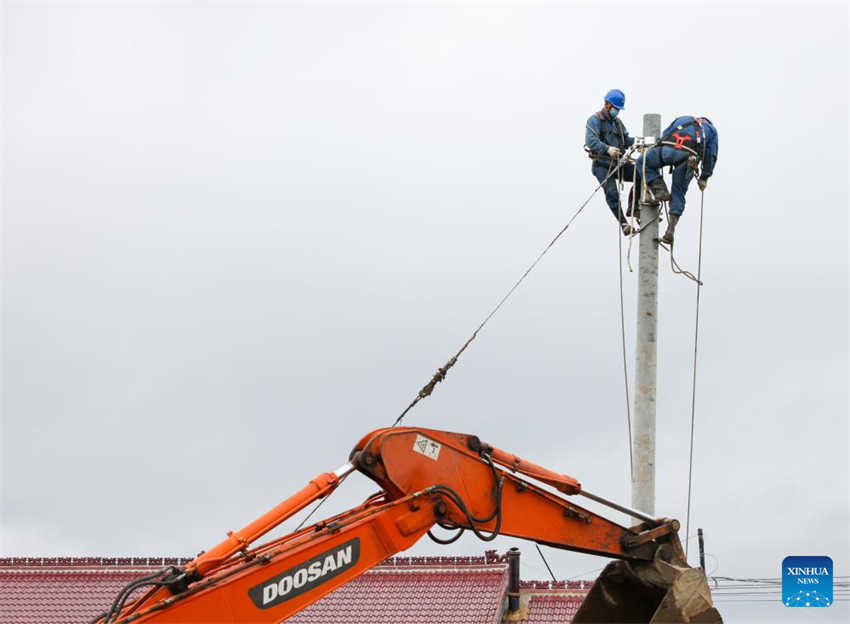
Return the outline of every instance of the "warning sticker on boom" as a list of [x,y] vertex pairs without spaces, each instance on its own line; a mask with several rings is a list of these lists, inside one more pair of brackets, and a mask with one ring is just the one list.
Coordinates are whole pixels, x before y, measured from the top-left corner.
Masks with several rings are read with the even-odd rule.
[[438,443],[424,436],[417,434],[415,442],[413,446],[413,450],[433,460],[437,460],[442,446]]

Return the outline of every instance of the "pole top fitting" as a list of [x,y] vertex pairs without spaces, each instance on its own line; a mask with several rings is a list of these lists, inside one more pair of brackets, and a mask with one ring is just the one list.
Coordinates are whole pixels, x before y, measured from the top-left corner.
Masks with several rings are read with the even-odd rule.
[[656,113],[646,113],[643,117],[643,135],[646,136],[661,137],[661,115]]

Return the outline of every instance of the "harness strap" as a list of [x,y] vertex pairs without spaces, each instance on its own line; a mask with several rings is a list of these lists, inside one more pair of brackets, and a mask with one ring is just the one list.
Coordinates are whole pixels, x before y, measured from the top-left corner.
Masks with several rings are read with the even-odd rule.
[[[661,138],[659,144],[688,152],[701,160],[704,158],[705,144],[705,131],[701,121],[695,117],[689,121],[676,127],[676,129],[669,134]],[[680,131],[693,126],[698,126],[695,132],[697,145],[701,148],[700,152],[684,143],[695,139],[687,134],[680,134]],[[663,157],[659,156],[663,166]]]
[[668,146],[677,149],[686,151],[690,153],[698,158],[701,158],[701,154],[695,150],[678,142],[666,141],[661,141],[660,144],[664,146]]
[[[625,149],[624,127],[621,121],[616,118],[610,121],[614,124],[619,135],[619,142],[618,147],[623,146],[619,149]],[[604,153],[595,153],[587,146],[585,146],[585,150],[590,158],[594,160],[610,158]],[[600,124],[600,132],[598,132],[587,123],[586,128],[590,130],[602,143],[605,143],[601,135],[603,132],[603,126]],[[606,120],[601,111],[597,111],[596,114],[602,124],[606,123]]]

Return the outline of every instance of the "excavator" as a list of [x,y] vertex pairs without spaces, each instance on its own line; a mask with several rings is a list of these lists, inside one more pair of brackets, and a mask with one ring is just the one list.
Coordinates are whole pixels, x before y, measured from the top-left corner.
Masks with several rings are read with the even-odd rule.
[[[573,477],[559,474],[481,441],[477,436],[415,427],[397,426],[375,430],[356,443],[347,463],[333,472],[320,474],[300,491],[183,566],[170,566],[125,585],[107,610],[91,620],[91,624],[258,623],[279,623],[391,556],[410,547],[426,534],[439,543],[451,543],[467,529],[486,542],[501,534],[530,540],[547,546],[612,558],[573,619],[573,623],[722,623],[702,569],[688,566],[678,537],[679,521],[651,516],[590,493]],[[375,481],[382,489],[358,506],[257,546],[256,540],[310,504],[328,496],[355,470]],[[573,502],[578,495],[639,520],[635,526],[623,527]],[[448,538],[440,538],[432,531],[437,526],[456,533]]]

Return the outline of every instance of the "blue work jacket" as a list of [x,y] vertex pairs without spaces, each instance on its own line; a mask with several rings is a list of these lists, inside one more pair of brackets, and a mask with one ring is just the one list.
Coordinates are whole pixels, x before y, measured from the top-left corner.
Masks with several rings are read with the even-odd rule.
[[622,121],[616,118],[612,120],[603,110],[593,114],[587,119],[585,137],[585,144],[590,150],[595,161],[606,167],[610,165],[610,159],[607,153],[608,146],[617,147],[622,151],[634,144],[634,138],[630,137]]
[[[698,147],[696,140],[696,132],[700,127],[693,122],[695,118],[691,116],[682,116],[675,119],[662,133],[662,141],[675,140],[674,133],[678,133],[680,137],[685,136],[691,137],[692,141],[687,141],[683,144],[697,151],[702,159],[702,168],[701,179],[707,180],[713,173],[718,154],[718,133],[712,122],[706,117],[697,118],[700,122],[705,133],[704,142],[704,147]],[[679,126],[683,126],[682,130],[678,130]]]

